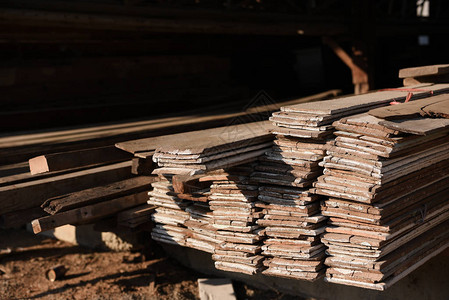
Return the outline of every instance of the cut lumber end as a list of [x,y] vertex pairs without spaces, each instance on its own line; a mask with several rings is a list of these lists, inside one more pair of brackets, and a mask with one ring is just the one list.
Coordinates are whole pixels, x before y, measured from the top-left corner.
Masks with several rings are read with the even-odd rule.
[[132,164],[131,173],[135,175],[151,175],[151,174],[154,169],[156,165],[152,160],[151,158],[143,159],[145,158],[134,157],[132,160]]
[[33,230],[34,233],[37,234],[43,231],[42,230],[42,229],[40,225],[39,219],[36,219],[31,222],[31,223]]
[[224,300],[235,300],[236,298],[233,286],[231,280],[226,278],[216,278],[212,279],[210,278],[199,278],[198,281],[198,287],[201,300],[219,299]]
[[29,165],[30,171],[32,175],[44,173],[49,172],[49,167],[45,155],[41,155],[41,156],[36,157],[29,160]]

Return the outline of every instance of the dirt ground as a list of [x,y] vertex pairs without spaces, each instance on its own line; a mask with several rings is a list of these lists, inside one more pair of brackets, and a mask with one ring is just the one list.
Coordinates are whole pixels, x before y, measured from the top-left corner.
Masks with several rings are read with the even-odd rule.
[[[112,252],[96,251],[56,240],[34,235],[24,230],[0,230],[0,299],[163,299],[199,299],[197,279],[207,277],[182,266],[175,261],[165,256],[161,248],[156,245],[152,245],[151,253]],[[270,291],[263,291],[252,288],[242,283],[233,282],[237,299],[274,299],[285,300],[298,298]],[[58,265],[65,265],[68,269],[63,279],[52,282],[45,277],[46,270]]]

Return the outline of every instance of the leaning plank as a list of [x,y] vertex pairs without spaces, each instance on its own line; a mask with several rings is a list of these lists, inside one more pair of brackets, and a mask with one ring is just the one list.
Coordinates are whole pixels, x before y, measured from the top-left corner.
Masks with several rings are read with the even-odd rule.
[[48,178],[8,186],[0,187],[0,215],[17,210],[25,209],[39,206],[48,198],[81,190],[125,179],[130,177],[131,161],[99,167]]
[[151,188],[151,183],[155,181],[157,177],[151,176],[140,176],[131,178],[105,185],[103,185],[64,195],[51,198],[45,201],[41,206],[45,211],[51,214],[55,214],[59,212],[65,211],[79,207],[92,204],[127,195],[150,190]]
[[120,150],[113,146],[107,146],[109,147],[104,147],[57,153],[38,156],[29,160],[30,171],[32,175],[42,173],[56,171],[78,168],[83,166],[87,166],[125,161],[131,158],[129,153]]
[[145,203],[147,200],[148,196],[146,192],[141,192],[141,193],[130,195],[107,201],[71,210],[53,215],[40,218],[32,221],[33,232],[37,234],[38,233],[49,230],[68,224],[85,224],[116,213],[133,206]]

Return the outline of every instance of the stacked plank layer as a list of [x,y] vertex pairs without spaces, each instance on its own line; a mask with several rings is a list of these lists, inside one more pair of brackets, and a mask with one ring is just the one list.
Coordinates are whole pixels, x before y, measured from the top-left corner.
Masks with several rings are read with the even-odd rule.
[[[275,112],[270,119],[276,127],[271,132],[277,135],[272,150],[267,152],[251,177],[263,185],[260,189],[259,199],[265,203],[258,206],[264,208],[265,218],[257,223],[265,227],[265,233],[268,238],[264,243],[263,254],[273,259],[266,259],[265,264],[268,268],[264,273],[274,275],[312,280],[316,279],[323,273],[324,247],[320,242],[319,235],[324,232],[325,218],[320,214],[319,203],[319,196],[310,191],[311,186],[322,173],[322,169],[319,165],[326,153],[327,145],[332,141],[334,129],[332,123],[342,117],[366,111],[373,108],[385,106],[393,100],[405,99],[407,92],[399,90],[388,90],[364,95],[348,97],[316,103],[306,103],[283,107],[280,112]],[[415,93],[414,98],[424,98],[430,95],[429,91],[440,93],[448,89],[447,85],[429,85],[424,86],[430,91],[424,90]]]
[[263,273],[267,275],[309,280],[315,280],[323,274],[324,246],[320,241],[319,235],[324,232],[325,218],[319,213],[319,197],[309,192],[310,187],[322,171],[319,164],[325,154],[326,138],[332,134],[332,128],[327,119],[319,120],[313,114],[298,112],[291,112],[291,107],[284,107],[281,112],[274,113],[271,119],[277,127],[273,131],[276,135],[272,150],[267,152],[258,165],[252,175],[253,179],[261,184],[258,198],[263,202],[256,205],[264,210],[264,218],[257,223],[265,228],[264,232],[267,238],[262,248],[264,256],[269,257],[263,262],[267,268]]
[[449,154],[447,150],[449,142],[446,130],[433,132],[427,135],[417,135],[405,134],[380,124],[382,120],[365,114],[341,119],[334,123],[336,138],[323,161],[324,173],[315,184],[316,192],[329,197],[322,203],[322,213],[330,218],[322,239],[328,250],[326,281],[374,289],[383,290],[396,282],[448,246],[449,234],[446,223],[449,218],[449,202],[447,197],[449,178]]
[[156,182],[152,183],[152,191],[148,193],[150,197],[147,203],[156,206],[155,212],[152,215],[152,219],[155,224],[151,234],[153,239],[161,242],[183,246],[187,246],[188,230],[185,224],[190,217],[189,214],[185,210],[189,203],[173,195],[173,188],[171,182],[171,176],[160,176],[160,180]]
[[231,167],[256,160],[258,156],[262,155],[271,145],[272,137],[269,131],[273,126],[267,121],[265,122],[258,122],[211,129],[198,132],[188,132],[156,149],[153,159],[160,168],[154,171],[158,174],[183,174],[190,175],[207,173],[209,171]]
[[264,238],[260,235],[261,227],[255,223],[262,215],[262,210],[254,205],[257,200],[258,190],[258,185],[251,182],[250,175],[254,169],[254,165],[244,165],[227,170],[223,174],[214,176],[216,180],[211,184],[210,207],[213,212],[214,222],[214,226],[217,231],[217,238],[222,241],[217,247],[213,256],[216,268],[223,270],[248,274],[252,275],[259,272],[263,267],[262,262],[264,257],[260,255],[261,249],[261,240]]
[[221,241],[217,235],[214,227],[213,226],[214,218],[211,210],[207,202],[194,202],[194,204],[190,206],[186,210],[186,212],[189,213],[189,220],[185,223],[188,229],[187,245],[185,246],[206,252],[210,253],[214,253],[217,246]]

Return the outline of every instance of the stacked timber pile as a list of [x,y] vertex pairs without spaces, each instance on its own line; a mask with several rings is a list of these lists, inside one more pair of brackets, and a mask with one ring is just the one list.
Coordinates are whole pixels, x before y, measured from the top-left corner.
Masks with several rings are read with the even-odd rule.
[[159,167],[154,173],[161,174],[186,174],[191,175],[200,174],[219,169],[226,168],[248,162],[254,161],[259,156],[263,154],[271,145],[272,138],[269,131],[272,128],[270,122],[258,122],[229,126],[194,132],[189,132],[185,133],[156,149],[153,159]]
[[222,270],[243,273],[251,275],[257,273],[262,270],[263,256],[260,255],[263,237],[261,234],[261,227],[255,222],[262,217],[262,210],[255,205],[258,194],[258,185],[251,181],[250,175],[254,170],[254,164],[248,164],[228,169],[220,174],[212,175],[203,179],[204,180],[214,179],[210,188],[209,204],[213,214],[214,223],[213,226],[216,230],[217,239],[221,241],[217,246],[212,257],[215,261],[215,268]]
[[[374,108],[384,106],[393,101],[406,99],[408,92],[400,90],[391,90],[362,95],[324,101],[317,103],[306,103],[283,107],[280,112],[273,113],[270,119],[277,127],[272,131],[276,136],[273,149],[260,159],[260,163],[252,175],[253,179],[261,183],[259,199],[265,203],[258,205],[264,209],[264,219],[257,222],[265,228],[265,233],[268,238],[264,243],[263,254],[269,257],[264,264],[269,268],[263,272],[266,274],[310,280],[314,280],[323,274],[324,246],[320,242],[320,234],[324,232],[325,224],[325,218],[320,214],[319,203],[319,196],[314,194],[310,189],[318,176],[322,174],[322,169],[319,165],[320,161],[324,158],[327,145],[333,137],[334,128],[332,122],[346,116],[365,111]],[[449,85],[427,85],[426,89],[415,92],[415,99],[430,96],[430,91],[438,93],[448,90]]]
[[266,239],[262,247],[263,255],[269,257],[265,260],[264,265],[269,268],[262,273],[268,275],[307,280],[315,280],[323,274],[324,247],[320,242],[320,234],[324,231],[325,219],[319,212],[319,204],[315,195],[311,195],[306,189],[302,191],[297,189],[279,186],[261,186],[259,198],[267,203],[256,205],[263,208],[264,219],[258,220],[258,224],[265,227],[265,231]]
[[130,209],[121,212],[117,214],[117,223],[119,226],[131,228],[136,228],[143,224],[147,224],[151,218],[151,214],[155,211],[155,206],[147,204],[142,204],[142,205],[134,207]]
[[149,197],[148,204],[156,206],[155,212],[151,216],[155,226],[151,234],[153,239],[162,242],[186,246],[187,240],[187,230],[184,223],[189,219],[189,214],[184,210],[191,204],[187,201],[180,199],[174,195],[173,188],[171,182],[171,176],[159,176],[158,181],[151,183],[152,191],[148,193]]
[[[449,179],[449,154],[448,119],[434,119],[412,116],[407,107],[417,108],[419,103],[428,103],[432,99],[438,102],[444,98],[449,102],[449,97],[444,95],[378,109],[371,111],[372,115],[364,114],[344,118],[334,123],[336,139],[330,147],[322,164],[325,168],[324,173],[315,184],[317,193],[329,197],[322,203],[322,214],[329,217],[329,223],[322,240],[328,248],[326,281],[380,290],[384,290],[449,246],[449,233],[447,229],[449,217],[449,200],[447,196]],[[371,115],[390,117],[397,120],[386,121]]]
[[187,246],[195,249],[210,253],[214,253],[217,246],[221,241],[217,235],[216,230],[213,226],[214,221],[214,217],[209,205],[207,202],[197,202],[195,201],[193,205],[188,207],[186,210],[189,215],[189,219],[186,223],[188,230]]
[[[18,168],[14,165],[2,168],[2,173],[8,175],[1,178],[0,196],[2,200],[0,206],[2,226],[7,227],[16,227],[21,226],[36,218],[45,217],[47,213],[54,214],[61,211],[82,207],[83,196],[76,198],[71,195],[74,193],[81,193],[85,190],[93,189],[96,194],[89,195],[85,205],[91,205],[107,198],[113,199],[106,190],[95,190],[95,187],[112,185],[116,183],[126,190],[129,181],[133,181],[130,185],[134,187],[138,185],[148,185],[151,181],[140,179],[132,180],[130,155],[113,147],[101,147],[88,149],[43,155],[32,159],[22,167]],[[47,208],[47,204],[55,197],[59,199],[60,204],[64,201],[64,205]],[[127,194],[122,193],[117,197]],[[139,193],[141,190],[133,190]],[[73,203],[68,202],[73,199]],[[64,196],[70,194],[70,197]]]
[[[251,233],[243,226],[233,228],[242,232],[219,231],[215,222],[215,214],[211,210],[220,208],[228,209],[218,199],[210,202],[209,182],[225,171],[221,168],[227,168],[255,161],[271,144],[272,137],[269,131],[272,125],[268,122],[251,123],[178,134],[167,136],[162,139],[152,138],[122,143],[118,147],[141,155],[150,155],[154,153],[153,159],[160,166],[152,172],[159,175],[159,181],[152,184],[153,190],[150,194],[149,204],[157,206],[152,218],[156,224],[152,234],[153,238],[159,241],[185,246],[213,253],[217,245],[223,241],[238,242],[244,239],[248,235],[252,235],[254,239],[261,239],[256,233]],[[194,182],[202,187],[189,188],[189,182]],[[257,190],[257,187],[248,185],[247,189]],[[230,218],[230,214],[228,210],[224,217]],[[226,188],[230,188],[233,183],[229,182]],[[243,201],[241,205],[252,205]],[[246,177],[250,173],[246,167]],[[238,188],[235,182],[233,187]],[[223,192],[225,187],[220,187]]]

